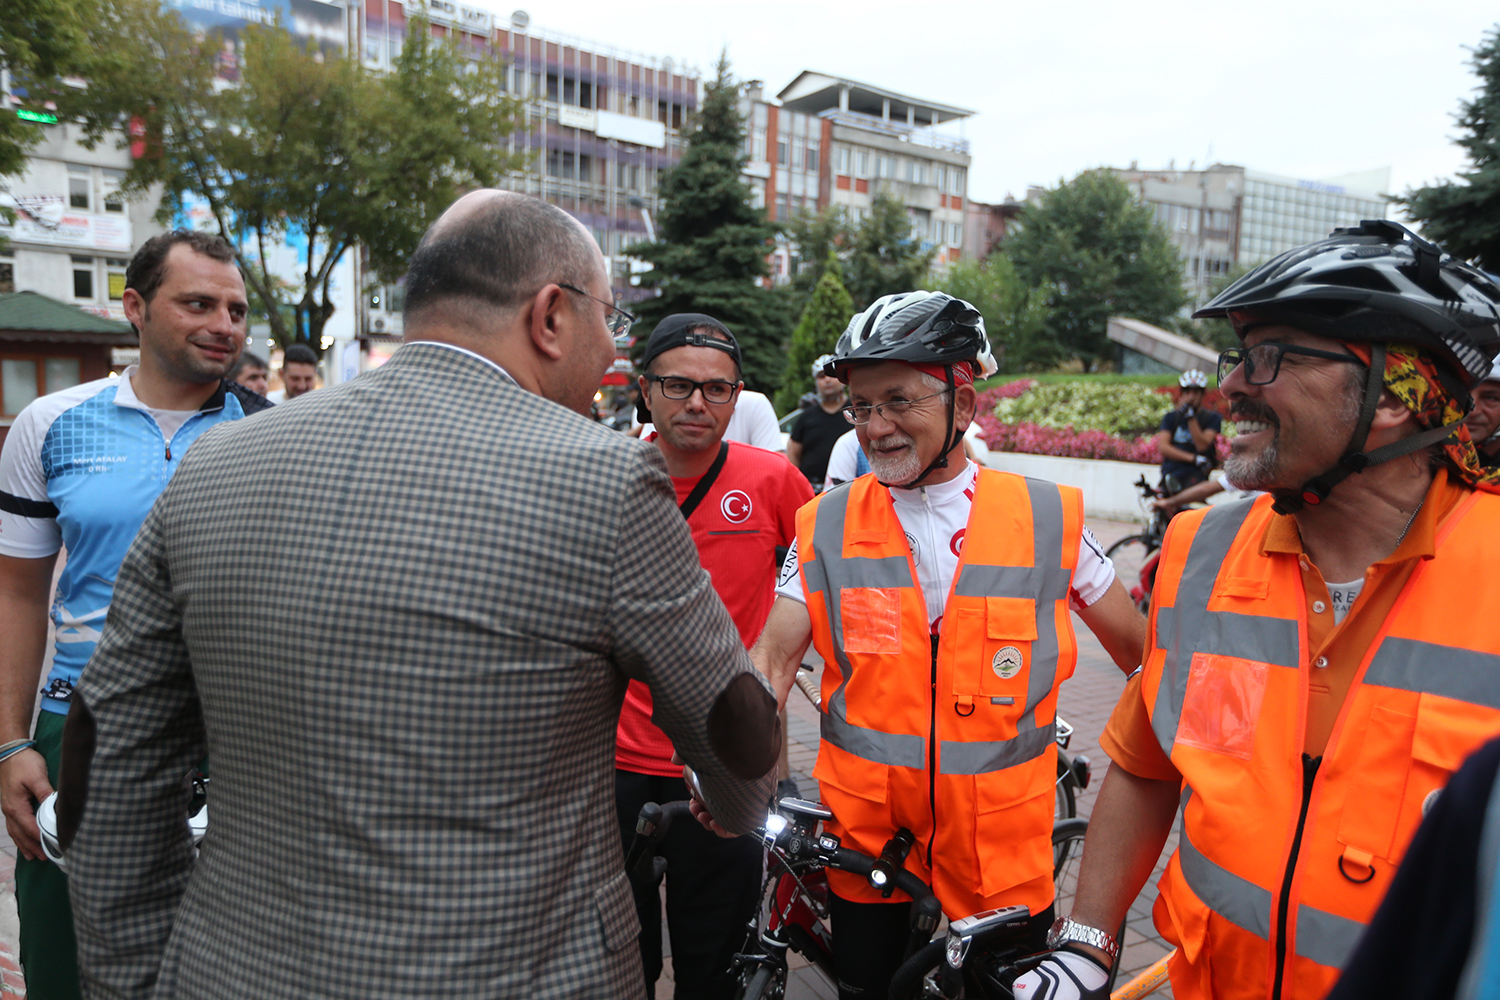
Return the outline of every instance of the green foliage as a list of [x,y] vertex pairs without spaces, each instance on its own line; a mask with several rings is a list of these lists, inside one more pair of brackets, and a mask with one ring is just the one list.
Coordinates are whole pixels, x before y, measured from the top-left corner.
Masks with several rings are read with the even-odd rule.
[[632,245],[629,254],[652,264],[654,269],[641,276],[641,286],[657,288],[659,296],[633,306],[648,330],[666,315],[685,312],[704,312],[726,323],[735,333],[744,354],[744,379],[751,388],[772,393],[781,382],[786,337],[794,315],[791,295],[785,290],[765,289],[756,282],[768,274],[766,259],[778,229],[751,202],[751,192],[740,171],[744,161],[744,122],[738,111],[738,88],[730,73],[727,56],[720,56],[716,80],[705,88],[705,98],[681,161],[663,176],[660,187],[662,201],[656,242]]
[[[82,119],[91,145],[117,134],[121,113],[139,113],[151,153],[133,162],[125,188],[139,194],[158,182],[166,187],[156,216],[169,222],[186,194],[205,200],[221,234],[241,247],[245,276],[280,345],[302,340],[318,351],[323,328],[335,309],[330,292],[333,271],[349,248],[361,244],[376,275],[393,280],[431,221],[465,189],[493,185],[523,162],[502,152],[505,138],[520,120],[521,104],[502,95],[505,65],[498,57],[475,58],[451,40],[434,39],[424,19],[412,19],[405,46],[391,73],[381,76],[366,71],[357,59],[326,59],[276,25],[246,28],[242,81],[226,89],[216,80],[217,37],[196,38],[175,12],[148,2],[101,34],[112,42],[89,66],[90,87],[70,99],[69,112]],[[291,231],[306,239],[308,247],[289,325],[268,275],[267,252]]]
[[820,356],[833,352],[839,338],[854,312],[851,299],[841,280],[839,263],[831,256],[797,325],[793,331],[781,388],[774,400],[777,412],[784,414],[796,408],[802,394],[815,388],[810,366]]
[[1030,423],[1045,427],[1097,430],[1123,436],[1153,433],[1159,426],[1163,413],[1172,406],[1172,397],[1139,382],[1105,382],[1074,378],[1068,381],[1037,384],[1022,395],[1000,400],[994,412],[997,419],[1006,424]]
[[1046,290],[1032,288],[1020,279],[1012,262],[1000,253],[980,261],[961,260],[950,266],[943,278],[928,285],[969,302],[976,307],[984,318],[993,353],[1002,373],[1037,371],[1052,367],[1063,359],[1062,350],[1047,329],[1048,311]]
[[1396,202],[1405,206],[1410,217],[1422,224],[1424,235],[1441,243],[1451,254],[1473,261],[1490,271],[1500,270],[1500,25],[1491,29],[1475,50],[1470,64],[1481,81],[1478,96],[1462,103],[1456,121],[1464,134],[1456,140],[1469,156],[1469,169],[1458,172],[1459,181],[1447,181],[1409,191]]
[[1136,202],[1128,186],[1108,170],[1090,170],[1046,193],[1039,205],[1029,205],[1022,211],[1020,230],[1001,243],[999,250],[1013,262],[1021,279],[1032,287],[1049,289],[1046,331],[1065,353],[1078,358],[1088,371],[1113,356],[1113,346],[1106,336],[1106,319],[1116,314],[1163,326],[1186,303],[1178,254],[1165,231],[1156,225],[1151,209]]
[[[1173,332],[1219,352],[1239,345],[1239,340],[1228,320],[1223,318],[1212,318],[1195,320],[1175,315],[1165,328]],[[1230,285],[1249,272],[1250,268],[1242,264],[1235,264],[1230,270],[1211,281],[1204,302],[1210,301]]]
[[[0,7],[0,59],[10,70],[17,83],[29,92],[20,108],[44,112],[46,102],[67,89],[61,78],[79,74],[93,51],[88,32],[98,17],[101,0],[6,0]],[[17,118],[14,107],[0,108],[0,177],[17,173],[24,167],[27,151],[44,137],[44,126]]]
[[841,206],[831,206],[820,214],[801,213],[789,226],[791,238],[801,250],[803,263],[794,283],[804,289],[813,287],[821,277],[831,252],[842,263],[844,283],[858,311],[880,296],[922,288],[927,284],[935,248],[924,250],[911,233],[911,220],[902,201],[883,191],[874,197],[869,213],[855,225]]

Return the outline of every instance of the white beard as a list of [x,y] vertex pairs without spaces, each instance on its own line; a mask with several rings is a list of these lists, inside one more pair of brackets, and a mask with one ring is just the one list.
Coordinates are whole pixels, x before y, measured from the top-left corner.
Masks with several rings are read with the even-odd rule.
[[922,471],[922,465],[913,439],[904,435],[892,435],[882,440],[889,442],[895,437],[908,446],[896,454],[884,453],[871,446],[866,455],[872,470],[880,482],[898,486],[905,485],[917,477]]

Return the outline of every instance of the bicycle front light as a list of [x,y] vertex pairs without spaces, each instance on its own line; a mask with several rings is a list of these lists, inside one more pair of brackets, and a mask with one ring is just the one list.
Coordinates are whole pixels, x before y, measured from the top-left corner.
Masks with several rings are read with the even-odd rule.
[[777,813],[772,813],[767,818],[765,824],[765,830],[768,835],[774,838],[779,836],[786,828],[789,820]]
[[969,946],[971,939],[967,937],[950,934],[946,943],[945,954],[946,961],[949,967],[955,969],[961,968]]

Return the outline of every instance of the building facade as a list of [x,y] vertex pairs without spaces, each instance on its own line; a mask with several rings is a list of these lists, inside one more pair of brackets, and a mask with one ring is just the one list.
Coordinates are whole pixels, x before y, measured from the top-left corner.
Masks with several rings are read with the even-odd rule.
[[[524,101],[525,123],[509,139],[509,150],[528,157],[528,170],[507,180],[507,188],[543,198],[568,212],[590,229],[610,263],[615,294],[626,302],[641,295],[629,278],[641,265],[625,256],[633,243],[653,239],[660,176],[682,159],[688,122],[700,105],[700,73],[673,60],[632,53],[532,26],[526,13],[518,10],[505,22],[486,9],[442,0],[374,0],[352,10],[363,61],[374,70],[389,69],[402,49],[409,17],[420,9],[432,22],[435,35],[456,35],[476,53],[501,55],[509,64],[507,93]],[[373,289],[365,299],[364,331],[376,341],[397,341],[401,334],[400,288]]]
[[[934,268],[941,269],[964,254],[968,173],[971,161],[968,141],[937,128],[971,116],[973,111],[924,100],[847,79],[804,71],[771,101],[765,97],[760,81],[751,81],[740,104],[747,123],[745,174],[757,201],[774,221],[787,221],[799,211],[818,212],[834,205],[843,207],[852,223],[862,222],[877,194],[889,194],[906,206],[913,238],[935,252]],[[796,247],[782,246],[773,257],[773,278],[778,281],[789,280],[797,264]]]
[[1153,208],[1158,223],[1169,233],[1181,256],[1184,284],[1196,306],[1207,300],[1216,281],[1237,267],[1253,267],[1288,249],[1326,237],[1333,228],[1357,224],[1362,219],[1386,217],[1388,203],[1381,191],[1389,184],[1389,169],[1324,180],[1299,179],[1248,170],[1242,166],[1215,164],[1203,170],[1143,170],[1133,166],[1113,171],[1134,190],[1139,200]]

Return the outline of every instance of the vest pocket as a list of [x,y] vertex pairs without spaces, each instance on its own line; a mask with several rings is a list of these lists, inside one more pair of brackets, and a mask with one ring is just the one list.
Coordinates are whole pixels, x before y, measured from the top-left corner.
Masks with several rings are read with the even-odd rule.
[[1266,664],[1233,657],[1198,652],[1193,655],[1175,740],[1178,744],[1227,755],[1248,761],[1252,757],[1256,724],[1261,708],[1270,669]]
[[838,597],[846,651],[851,653],[896,654],[901,653],[901,612],[899,588],[843,588]]
[[1372,709],[1363,734],[1363,740],[1344,803],[1337,834],[1339,843],[1376,858],[1389,859],[1411,765],[1414,732],[1418,721],[1412,716],[1377,703]]
[[1027,688],[1033,642],[1037,639],[1036,602],[1027,598],[985,597],[983,605],[955,608],[954,624],[957,631],[954,645],[959,661],[953,672],[953,694],[960,697],[999,698],[1020,696],[1018,704],[1023,704]]
[[1053,864],[1051,837],[1054,804],[1051,789],[1052,776],[1036,760],[1020,767],[974,776],[976,813],[974,856],[979,869],[981,895],[991,896],[1051,873]]

